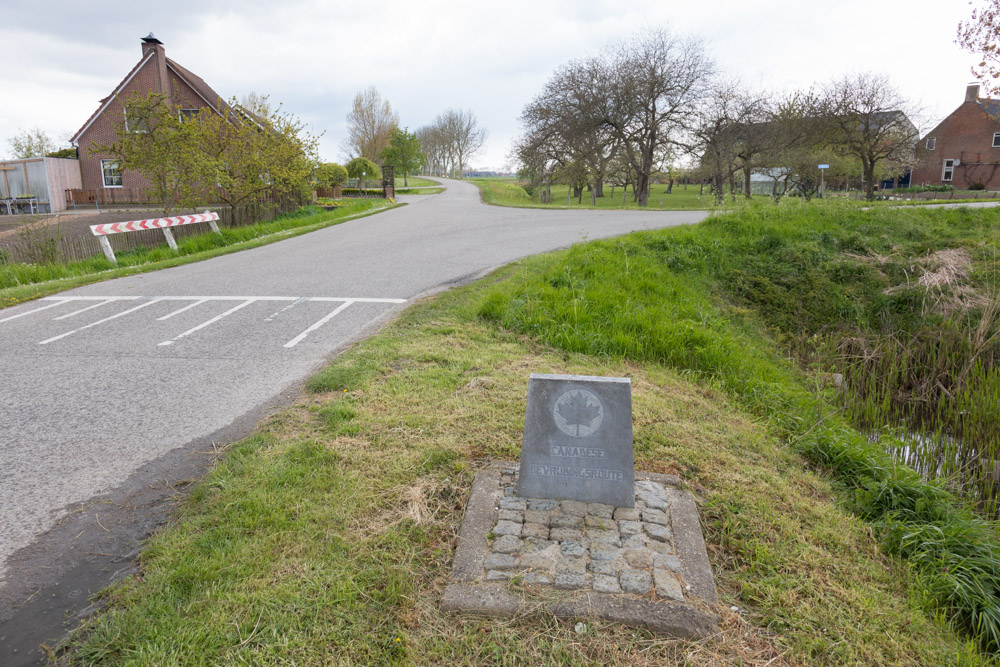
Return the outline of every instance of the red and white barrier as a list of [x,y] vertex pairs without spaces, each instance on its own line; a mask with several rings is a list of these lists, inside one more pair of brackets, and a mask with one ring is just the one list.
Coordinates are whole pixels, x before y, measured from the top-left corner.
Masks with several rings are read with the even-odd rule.
[[108,223],[89,226],[94,236],[99,236],[124,232],[164,228],[189,224],[219,220],[218,214],[214,212],[206,212],[200,214],[130,221],[126,222]]
[[108,235],[127,232],[154,229],[162,229],[170,249],[177,250],[176,242],[169,228],[176,226],[205,222],[209,223],[212,231],[218,233],[219,229],[217,223],[219,217],[216,212],[206,211],[204,213],[172,217],[158,218],[92,225],[90,227],[92,234],[99,237],[100,243],[105,255],[113,264],[117,264],[116,258],[107,238]]

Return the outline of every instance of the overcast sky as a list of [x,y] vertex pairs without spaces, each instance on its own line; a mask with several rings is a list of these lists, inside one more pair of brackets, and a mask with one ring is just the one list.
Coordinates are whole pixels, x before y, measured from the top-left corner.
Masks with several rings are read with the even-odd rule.
[[498,169],[504,167],[512,138],[518,133],[518,114],[560,63],[585,56],[648,25],[663,25],[678,33],[703,36],[720,70],[754,85],[778,91],[802,88],[852,72],[872,70],[890,74],[901,93],[927,112],[919,127],[924,133],[961,103],[974,59],[954,44],[957,23],[968,18],[972,8],[962,0],[914,0],[906,4],[848,0],[821,3],[799,0],[717,0],[701,3],[589,0],[474,3],[437,1],[329,2],[298,0],[175,0],[145,9],[138,3],[67,0],[16,3],[4,0],[2,12],[3,34],[0,44],[0,155],[9,155],[8,139],[19,130],[37,126],[56,138],[76,131],[140,58],[140,38],[151,31],[164,42],[167,55],[206,80],[223,97],[241,96],[250,91],[267,94],[305,122],[314,133],[323,132],[321,158],[341,162],[348,106],[356,92],[373,84],[399,113],[402,124],[416,130],[447,108],[471,108],[490,133],[486,148],[472,161],[475,166]]

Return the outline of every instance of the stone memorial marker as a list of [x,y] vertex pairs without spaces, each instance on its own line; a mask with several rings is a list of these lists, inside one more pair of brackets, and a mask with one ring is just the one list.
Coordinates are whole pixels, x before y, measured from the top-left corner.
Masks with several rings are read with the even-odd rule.
[[530,378],[517,492],[519,497],[570,500],[631,508],[635,506],[635,493],[631,393],[630,379],[588,376],[531,374]]

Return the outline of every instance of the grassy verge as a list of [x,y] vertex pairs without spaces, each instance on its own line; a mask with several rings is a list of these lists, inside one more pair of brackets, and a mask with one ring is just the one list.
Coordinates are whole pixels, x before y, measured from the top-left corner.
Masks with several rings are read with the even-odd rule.
[[623,201],[623,189],[605,186],[604,197],[596,198],[596,205],[591,203],[590,193],[584,191],[582,199],[579,203],[576,197],[569,197],[570,187],[563,185],[553,185],[552,190],[552,203],[540,203],[540,189],[529,193],[522,183],[505,179],[473,178],[468,181],[479,186],[484,203],[496,205],[529,208],[562,209],[643,210],[693,210],[715,208],[713,199],[707,192],[700,194],[700,186],[675,186],[671,194],[665,194],[666,185],[654,185],[650,193],[648,208],[639,207],[632,199],[632,192],[630,188]]
[[117,254],[118,266],[113,266],[102,254],[80,262],[47,264],[0,264],[0,308],[99,281],[181,265],[264,245],[382,211],[393,206],[383,200],[353,200],[333,211],[324,211],[311,206],[260,224],[222,229],[220,234],[208,233],[178,240],[178,252],[171,251],[166,245],[150,248],[140,248],[130,252]]
[[[628,664],[979,664],[987,661],[939,617],[939,600],[919,557],[909,563],[884,553],[879,544],[906,542],[912,517],[934,511],[963,523],[975,552],[994,538],[937,491],[891,463],[838,417],[766,335],[750,311],[719,304],[710,272],[700,272],[732,218],[719,218],[710,224],[582,245],[561,253],[524,260],[487,279],[412,308],[402,318],[341,357],[307,383],[307,396],[262,424],[257,435],[234,445],[216,469],[195,488],[174,524],[153,537],[141,558],[141,574],[107,591],[108,611],[91,621],[63,657],[84,664]],[[682,475],[699,500],[711,559],[721,591],[722,635],[707,643],[667,640],[610,624],[590,622],[586,634],[541,613],[505,621],[444,616],[436,604],[447,578],[462,510],[475,470],[483,461],[517,458],[529,372],[630,376],[633,383],[635,449],[638,468]],[[942,587],[969,570],[959,561],[938,577]],[[935,509],[905,507],[913,496]],[[941,565],[925,550],[929,569]]]
[[445,191],[445,187],[421,187],[419,188],[405,188],[396,190],[396,195],[429,195],[438,194]]
[[[530,260],[514,278],[495,287],[480,313],[503,327],[526,333],[568,351],[660,363],[716,386],[746,411],[766,423],[768,432],[832,473],[850,495],[850,507],[871,522],[886,551],[909,558],[919,576],[921,594],[954,623],[976,637],[987,650],[1000,650],[1000,569],[997,557],[1000,547],[994,525],[979,519],[939,484],[926,482],[913,470],[898,464],[841,416],[833,397],[805,380],[768,345],[757,323],[763,320],[785,342],[798,343],[827,329],[866,321],[913,326],[928,314],[912,291],[885,289],[896,277],[889,268],[882,274],[850,254],[901,252],[900,280],[904,282],[906,252],[923,254],[953,245],[965,235],[976,237],[997,228],[999,215],[991,211],[858,210],[847,207],[761,207],[711,219],[702,225],[576,247],[566,254]],[[995,411],[983,415],[995,421]]]
[[411,175],[407,177],[405,184],[403,178],[397,174],[395,178],[397,187],[424,187],[441,185],[438,182],[430,179]]

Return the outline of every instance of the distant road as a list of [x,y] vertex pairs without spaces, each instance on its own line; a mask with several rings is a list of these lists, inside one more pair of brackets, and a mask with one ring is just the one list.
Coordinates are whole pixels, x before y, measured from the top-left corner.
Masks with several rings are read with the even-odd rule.
[[[0,311],[0,451],[4,465],[0,486],[0,618],[9,617],[10,606],[99,550],[86,536],[129,523],[122,510],[147,502],[135,494],[183,475],[177,463],[247,433],[270,406],[289,401],[304,379],[344,346],[367,335],[420,296],[468,280],[518,258],[571,245],[579,241],[701,221],[707,212],[557,211],[493,207],[482,204],[475,185],[447,180],[443,194],[399,198],[410,205],[263,247],[161,271],[102,282]],[[66,517],[82,523],[81,536],[44,539],[25,549]]]

